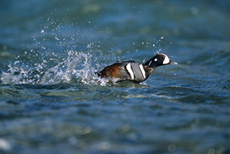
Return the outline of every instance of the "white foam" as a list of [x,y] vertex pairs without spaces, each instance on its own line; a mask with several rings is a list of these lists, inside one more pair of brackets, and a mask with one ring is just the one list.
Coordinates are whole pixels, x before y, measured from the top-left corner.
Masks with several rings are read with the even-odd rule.
[[[53,84],[66,83],[70,83],[74,80],[75,82],[76,80],[82,82],[86,84],[93,83],[97,83],[99,79],[96,76],[94,72],[96,72],[95,69],[96,68],[92,65],[91,58],[92,57],[89,53],[85,53],[73,51],[68,51],[67,56],[68,57],[64,59],[59,61],[56,66],[51,67],[49,63],[48,64],[49,60],[45,59],[40,63],[35,63],[33,67],[28,66],[25,62],[18,60],[14,62],[16,63],[10,64],[8,66],[8,70],[2,72],[0,79],[3,84]],[[51,56],[50,61],[56,58]],[[35,74],[30,72],[38,72]]]

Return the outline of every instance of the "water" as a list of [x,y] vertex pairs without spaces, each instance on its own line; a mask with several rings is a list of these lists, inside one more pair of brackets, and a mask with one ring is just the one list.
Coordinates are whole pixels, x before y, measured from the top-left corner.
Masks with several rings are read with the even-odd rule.
[[[153,153],[197,153],[220,154],[230,153],[229,143],[230,139],[230,78],[230,30],[230,3],[226,0],[182,1],[177,0],[167,1],[117,1],[95,0],[91,1],[81,0],[70,0],[66,1],[56,0],[33,0],[9,1],[4,0],[0,2],[0,133],[0,153],[21,153],[25,154],[36,153]],[[158,52],[163,52],[179,64],[177,65],[163,66],[156,69],[147,81],[141,84],[136,84],[127,82],[119,83],[108,82],[95,76],[94,73],[118,60],[134,60],[140,62],[144,62]]]

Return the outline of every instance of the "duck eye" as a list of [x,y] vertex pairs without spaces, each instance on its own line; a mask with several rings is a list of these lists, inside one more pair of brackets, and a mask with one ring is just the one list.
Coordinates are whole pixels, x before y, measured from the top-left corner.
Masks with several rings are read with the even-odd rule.
[[154,61],[157,61],[159,59],[155,58]]

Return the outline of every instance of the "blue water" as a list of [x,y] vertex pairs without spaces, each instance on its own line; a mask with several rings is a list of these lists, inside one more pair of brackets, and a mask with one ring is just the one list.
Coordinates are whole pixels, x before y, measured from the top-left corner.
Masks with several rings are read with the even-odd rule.
[[[225,154],[230,153],[230,60],[230,2],[226,0],[181,1],[177,0],[163,0],[159,1],[141,0],[125,1],[91,0],[69,0],[65,1],[57,0],[10,0],[12,1],[2,0],[0,4],[0,142],[0,153],[13,153],[34,154],[47,153],[52,154],[71,153],[172,153],[179,154],[190,153]],[[138,84],[126,82],[119,83],[107,82],[107,80],[98,78],[94,73],[119,60],[133,60],[143,63],[160,51],[164,53],[179,64],[158,67],[144,83]]]

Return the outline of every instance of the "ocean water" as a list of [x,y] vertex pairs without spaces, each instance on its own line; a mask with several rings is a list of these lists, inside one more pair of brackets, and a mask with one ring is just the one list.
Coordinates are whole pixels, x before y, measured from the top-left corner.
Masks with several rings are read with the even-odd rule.
[[[0,147],[0,153],[11,154],[34,154],[47,153],[51,154],[100,153],[167,153],[182,154],[186,153],[215,154],[225,154],[230,153],[230,28],[230,2],[226,0],[205,0],[201,1],[159,0],[154,1],[146,0],[139,1],[99,0],[19,0],[0,0]],[[179,64],[158,67],[145,82],[138,84],[127,82],[116,83],[98,78],[94,73],[119,60],[133,60],[143,63],[160,51],[166,54]]]

